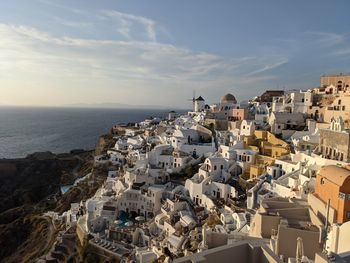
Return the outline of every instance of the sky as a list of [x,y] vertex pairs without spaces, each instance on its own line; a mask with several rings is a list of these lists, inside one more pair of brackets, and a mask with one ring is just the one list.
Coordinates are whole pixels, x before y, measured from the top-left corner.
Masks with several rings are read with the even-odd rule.
[[233,93],[239,101],[248,99],[262,93],[267,89],[306,89],[317,86],[321,74],[350,73],[350,0],[263,0],[236,1],[232,0],[180,0],[176,1],[158,0],[137,1],[133,0],[59,0],[16,0],[1,0],[0,5],[0,105],[60,106],[82,104],[121,103],[135,105],[150,105],[166,107],[189,107],[193,92],[204,97],[208,103],[215,103],[226,93]]

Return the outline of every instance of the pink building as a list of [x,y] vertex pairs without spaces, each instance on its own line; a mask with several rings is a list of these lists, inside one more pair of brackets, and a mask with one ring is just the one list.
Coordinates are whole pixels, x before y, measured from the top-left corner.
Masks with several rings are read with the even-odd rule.
[[238,121],[247,120],[248,118],[248,110],[244,108],[240,109],[234,109],[230,110],[228,118],[229,121]]

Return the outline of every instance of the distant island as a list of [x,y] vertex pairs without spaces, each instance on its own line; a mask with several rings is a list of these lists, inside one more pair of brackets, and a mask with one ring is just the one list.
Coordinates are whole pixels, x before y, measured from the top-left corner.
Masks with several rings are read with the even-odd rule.
[[[71,107],[90,108],[104,108],[119,109],[117,108],[124,109],[161,109],[168,110],[169,108],[168,106],[150,105],[137,105],[118,103],[77,103],[75,104],[67,104],[62,106],[67,107]],[[179,107],[172,107],[175,109],[180,110],[184,110],[183,108]]]

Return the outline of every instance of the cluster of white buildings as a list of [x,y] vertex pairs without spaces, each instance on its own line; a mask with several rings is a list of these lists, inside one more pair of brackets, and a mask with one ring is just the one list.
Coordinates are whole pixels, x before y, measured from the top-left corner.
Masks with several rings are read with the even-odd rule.
[[[210,262],[214,255],[219,262],[230,262],[230,250],[244,257],[238,248],[243,247],[253,260],[248,262],[259,262],[256,252],[264,255],[264,262],[323,262],[347,260],[350,253],[350,235],[343,234],[349,230],[350,212],[350,173],[349,169],[350,147],[348,104],[339,103],[338,98],[346,102],[349,96],[346,84],[334,94],[334,82],[323,87],[302,91],[268,91],[246,103],[238,103],[233,94],[225,94],[217,104],[208,105],[201,96],[193,99],[193,110],[181,116],[172,111],[166,119],[153,118],[134,125],[113,127],[115,144],[102,155],[95,157],[95,164],[109,169],[107,180],[93,197],[68,211],[69,224],[76,224],[81,242],[88,242],[107,255],[114,256],[125,262],[151,262],[158,259],[167,262]],[[335,110],[334,101],[341,106],[333,118],[328,118],[329,112]],[[94,238],[87,241],[88,234]]]

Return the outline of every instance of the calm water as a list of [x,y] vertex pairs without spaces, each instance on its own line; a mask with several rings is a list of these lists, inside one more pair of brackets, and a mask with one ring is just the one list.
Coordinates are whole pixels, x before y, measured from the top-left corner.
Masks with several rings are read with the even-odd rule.
[[150,116],[161,117],[165,117],[168,111],[166,110],[158,110],[116,109],[92,109],[70,108],[33,108],[11,107],[0,107],[0,158],[11,158],[24,157],[31,153],[38,151],[51,151],[55,153],[67,152],[73,149],[81,148],[86,149],[94,149],[99,136],[109,131],[112,126],[117,123],[136,122],[141,121]]

